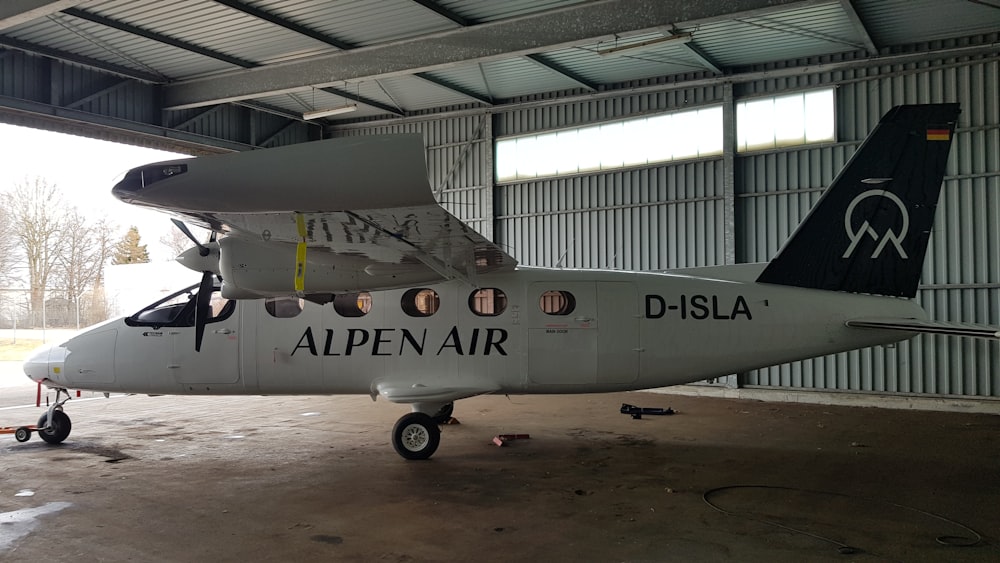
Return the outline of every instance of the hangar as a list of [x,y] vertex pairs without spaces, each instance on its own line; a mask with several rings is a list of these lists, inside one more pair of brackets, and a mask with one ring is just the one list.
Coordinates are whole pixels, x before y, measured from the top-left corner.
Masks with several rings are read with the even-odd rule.
[[[917,300],[937,319],[1000,325],[1000,5],[992,0],[725,0],[686,3],[648,0],[548,1],[395,0],[308,2],[252,0],[123,1],[18,0],[0,5],[0,121],[199,155],[274,147],[333,137],[412,132],[423,134],[431,183],[441,204],[526,265],[651,270],[766,261],[772,257],[883,113],[899,103],[959,102],[963,108]],[[923,335],[890,348],[873,348],[737,374],[696,387],[691,393],[869,404],[941,405],[996,414],[1000,391],[1000,346],[995,342]],[[552,145],[579,142],[579,160],[547,158]]]
[[[881,114],[897,103],[961,102],[963,113],[918,299],[938,319],[991,324],[1000,323],[1000,227],[997,38],[1000,10],[993,2],[879,1],[752,1],[680,3],[630,0],[608,1],[482,2],[401,0],[303,3],[192,0],[180,3],[27,1],[5,3],[0,14],[0,118],[5,122],[196,154],[249,150],[339,136],[418,131],[424,136],[431,184],[448,209],[527,265],[648,270],[766,261],[774,254]],[[994,343],[927,335],[890,349],[870,349],[734,375],[716,385],[966,398],[1000,398],[1000,348]],[[796,130],[787,140],[774,133],[774,103],[794,104],[817,92],[831,94],[823,103],[833,132],[817,142]],[[599,139],[597,163],[534,166],[524,155],[555,140],[554,133]],[[677,126],[659,124],[665,154],[620,156],[618,139],[662,116],[676,116]],[[739,114],[755,107],[767,110],[749,128],[770,128],[740,140]],[[334,109],[342,112],[313,119],[310,113]],[[696,146],[708,130],[708,146]]]

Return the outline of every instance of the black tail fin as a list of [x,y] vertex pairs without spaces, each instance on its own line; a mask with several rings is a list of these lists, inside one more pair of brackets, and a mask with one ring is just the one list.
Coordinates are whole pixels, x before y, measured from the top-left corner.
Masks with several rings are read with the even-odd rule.
[[758,278],[758,282],[831,290],[905,297],[915,296],[959,110],[959,104],[897,106],[889,111],[846,165],[791,237]]

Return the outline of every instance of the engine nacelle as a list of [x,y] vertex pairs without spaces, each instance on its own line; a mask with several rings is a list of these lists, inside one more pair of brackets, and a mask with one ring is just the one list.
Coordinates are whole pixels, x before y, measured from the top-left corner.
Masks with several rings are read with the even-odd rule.
[[[225,237],[219,240],[219,272],[223,278],[222,296],[231,299],[247,299],[295,294],[296,244],[281,242],[256,242],[234,237]],[[374,269],[369,258],[335,254],[324,248],[310,248],[307,253],[304,281],[304,293],[311,294],[361,291],[376,287],[380,289],[399,287],[440,280],[440,276],[419,262],[408,264],[380,264]]]

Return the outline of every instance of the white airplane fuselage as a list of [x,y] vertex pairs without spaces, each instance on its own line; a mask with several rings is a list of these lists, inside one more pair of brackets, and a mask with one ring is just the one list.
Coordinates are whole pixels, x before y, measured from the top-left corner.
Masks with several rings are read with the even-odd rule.
[[[424,317],[409,316],[401,305],[406,289],[371,292],[371,311],[360,317],[342,317],[333,306],[305,302],[300,313],[290,318],[275,318],[265,307],[263,299],[234,301],[231,315],[206,325],[201,352],[193,350],[194,326],[129,326],[124,317],[91,327],[59,345],[37,351],[24,366],[27,374],[54,387],[111,392],[178,394],[377,394],[384,382],[398,388],[452,388],[464,386],[503,394],[608,392],[670,386],[816,356],[907,339],[914,333],[846,327],[845,321],[862,317],[926,318],[923,310],[911,300],[660,273],[520,268],[513,272],[479,277],[479,287],[503,290],[507,306],[497,316],[480,316],[471,311],[470,296],[476,289],[461,280],[429,285],[441,301],[435,314]],[[575,306],[568,315],[544,313],[539,300],[546,291],[568,292]],[[755,279],[759,266],[730,267],[743,279]]]

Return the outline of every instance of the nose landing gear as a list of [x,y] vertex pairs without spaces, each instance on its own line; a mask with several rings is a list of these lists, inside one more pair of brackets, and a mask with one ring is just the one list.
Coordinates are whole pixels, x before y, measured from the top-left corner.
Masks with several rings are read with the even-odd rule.
[[[70,419],[63,411],[63,404],[71,398],[69,393],[66,389],[60,388],[56,388],[56,401],[49,407],[48,411],[39,418],[36,431],[41,438],[46,442],[50,444],[58,444],[62,442],[69,436],[72,427]],[[65,398],[60,401],[60,394],[66,394]]]

